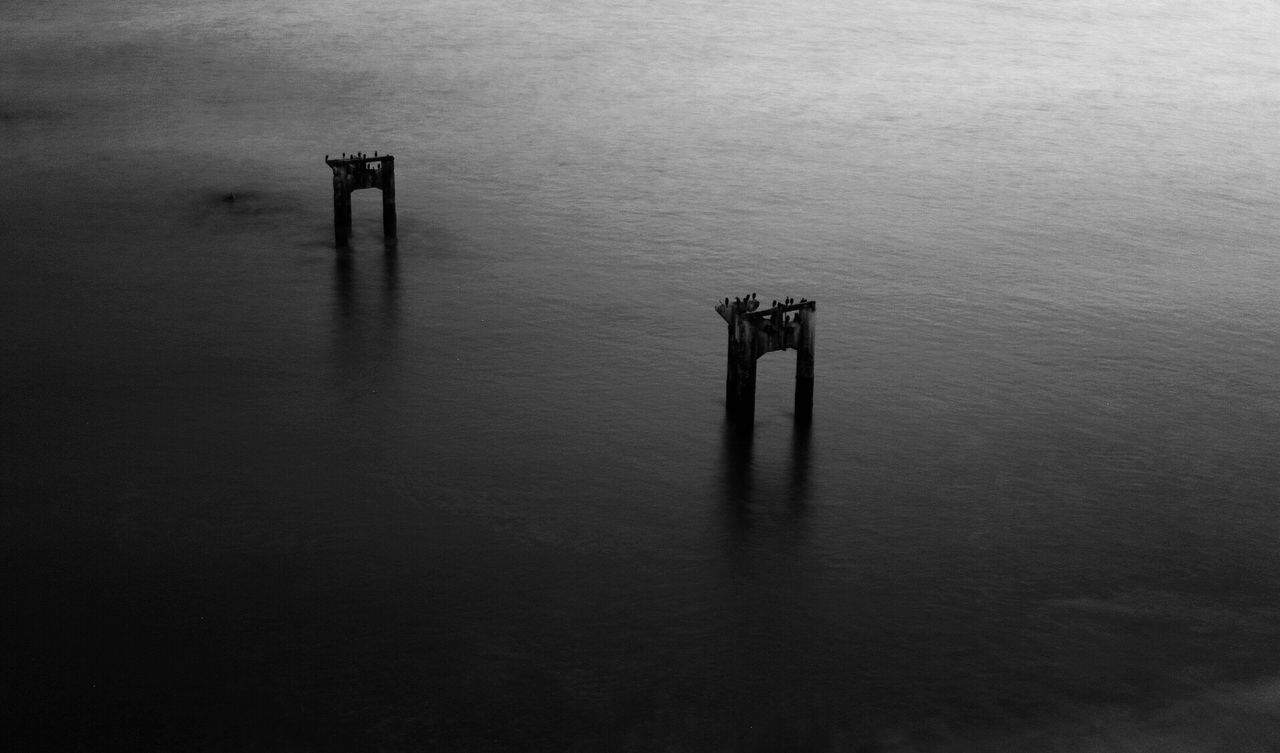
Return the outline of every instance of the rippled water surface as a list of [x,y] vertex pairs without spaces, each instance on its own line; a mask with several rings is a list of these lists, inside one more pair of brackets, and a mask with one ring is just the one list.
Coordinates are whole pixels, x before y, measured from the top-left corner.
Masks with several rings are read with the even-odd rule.
[[[8,174],[0,225],[0,388],[0,570],[5,597],[4,705],[18,714],[2,733],[29,749],[233,750],[1262,751],[1280,748],[1279,466],[1280,90],[1275,2],[1064,2],[1041,8],[984,1],[716,2],[192,2],[20,3],[0,20],[0,149]],[[818,300],[816,407],[811,429],[792,422],[793,355],[762,358],[754,426],[724,421],[725,329],[713,303],[751,292]],[[375,150],[396,155],[399,244],[383,247],[377,192],[357,192],[351,251],[333,249],[328,154]]]

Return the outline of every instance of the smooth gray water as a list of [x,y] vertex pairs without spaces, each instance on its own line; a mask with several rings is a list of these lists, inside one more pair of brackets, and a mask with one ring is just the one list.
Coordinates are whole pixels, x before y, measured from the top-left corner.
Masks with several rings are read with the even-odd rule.
[[[0,470],[6,736],[25,750],[843,750],[1260,751],[1280,748],[1280,499],[1280,303],[1280,139],[1280,7],[1273,2],[1064,2],[1038,9],[985,1],[827,2],[154,2],[96,3],[19,3],[0,18],[0,141],[7,179],[0,216],[0,387],[5,395]],[[712,304],[750,291],[818,300],[816,419],[808,432],[792,427],[790,353],[763,358],[754,431],[744,435],[723,420],[724,326]],[[393,254],[382,247],[377,192],[356,193],[353,250],[334,252],[327,154],[378,149],[396,155],[401,239]]]

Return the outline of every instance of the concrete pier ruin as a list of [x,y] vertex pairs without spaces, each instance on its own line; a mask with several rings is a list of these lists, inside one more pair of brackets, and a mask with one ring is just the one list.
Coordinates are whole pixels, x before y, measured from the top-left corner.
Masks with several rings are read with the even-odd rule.
[[755,293],[745,298],[726,299],[714,307],[728,325],[728,345],[726,395],[726,410],[734,418],[746,421],[754,420],[756,360],[768,352],[793,348],[797,353],[794,413],[796,422],[808,424],[812,419],[814,374],[814,340],[816,321],[816,302],[803,299],[798,302],[788,299],[773,302],[771,307],[761,310]]
[[396,219],[394,158],[390,155],[377,156],[376,151],[373,157],[360,153],[349,155],[343,154],[341,158],[331,158],[326,154],[325,162],[333,170],[335,244],[339,247],[346,247],[351,233],[351,193],[356,190],[368,188],[380,189],[382,194],[384,238],[390,241],[396,239]]

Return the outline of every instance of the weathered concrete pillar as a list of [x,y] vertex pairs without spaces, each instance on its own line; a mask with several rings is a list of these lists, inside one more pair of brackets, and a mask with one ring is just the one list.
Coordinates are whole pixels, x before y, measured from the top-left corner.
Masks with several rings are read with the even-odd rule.
[[730,325],[728,349],[728,367],[726,401],[727,410],[745,420],[753,420],[756,388],[757,360],[753,335],[753,329],[745,316],[735,314]]
[[797,311],[798,328],[795,347],[797,351],[794,411],[796,422],[807,423],[812,420],[814,379],[814,348],[816,321],[816,307],[802,308]]
[[394,173],[394,159],[390,156],[386,156],[381,163],[380,178],[382,195],[384,238],[391,239],[396,239],[396,207]]
[[714,307],[727,323],[728,336],[726,380],[726,411],[732,416],[748,419],[753,417],[757,359],[754,328],[746,316],[760,306],[758,302],[749,296],[744,299],[735,299],[731,304],[727,299]]
[[348,244],[351,228],[351,204],[350,193],[347,188],[344,174],[335,169],[334,178],[334,220],[335,242],[338,247],[344,247]]

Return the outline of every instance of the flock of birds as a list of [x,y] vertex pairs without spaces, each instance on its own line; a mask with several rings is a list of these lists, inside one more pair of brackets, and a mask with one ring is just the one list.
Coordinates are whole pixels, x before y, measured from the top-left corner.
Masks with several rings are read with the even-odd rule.
[[[751,307],[747,310],[753,310],[758,304],[757,295],[753,293],[746,296],[734,298],[733,306],[738,308],[747,307]],[[782,306],[789,306],[798,303],[802,304],[807,302],[807,298],[802,298],[797,302],[793,297],[788,297],[780,301],[775,299],[771,304],[771,308],[775,309]],[[782,314],[782,321],[788,323],[798,320],[799,316],[798,313]],[[727,296],[723,302],[726,309],[730,306],[729,298]]]
[[[807,298],[802,298],[797,302],[793,297],[788,297],[781,301],[777,300],[773,300],[771,304],[771,308],[775,308],[779,306],[788,306],[797,303],[803,303],[807,302]],[[734,298],[734,304],[739,306],[749,304],[757,300],[756,294],[753,293],[746,296]],[[724,300],[724,305],[729,307],[729,300],[726,296]]]

